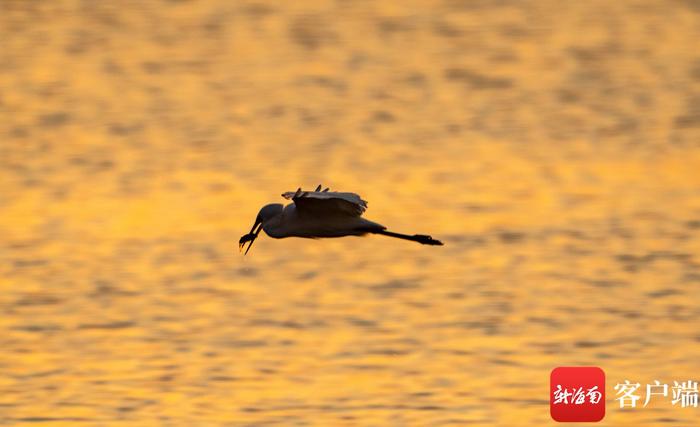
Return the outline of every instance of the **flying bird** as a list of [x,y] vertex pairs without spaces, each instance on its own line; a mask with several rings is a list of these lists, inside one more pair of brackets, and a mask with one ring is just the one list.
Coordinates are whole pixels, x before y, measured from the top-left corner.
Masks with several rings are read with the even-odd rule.
[[281,204],[268,204],[261,209],[250,232],[239,239],[239,250],[243,250],[245,243],[250,243],[244,253],[247,254],[262,229],[269,236],[275,238],[297,237],[310,238],[340,237],[347,236],[359,236],[369,234],[379,234],[429,245],[444,245],[441,241],[434,239],[428,235],[407,235],[389,231],[382,225],[361,217],[367,207],[367,202],[354,193],[344,192],[331,192],[328,187],[321,191],[322,186],[320,185],[313,191],[304,191],[300,188],[295,192],[286,192],[281,195],[285,198],[293,201],[285,207]]

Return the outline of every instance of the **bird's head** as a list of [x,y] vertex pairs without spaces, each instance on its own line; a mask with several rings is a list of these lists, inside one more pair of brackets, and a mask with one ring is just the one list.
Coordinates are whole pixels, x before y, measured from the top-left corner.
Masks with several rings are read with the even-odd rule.
[[241,237],[239,241],[239,250],[243,249],[246,242],[251,242],[245,252],[246,255],[250,249],[250,248],[265,224],[270,220],[283,212],[283,204],[268,204],[259,211],[254,224],[249,233]]

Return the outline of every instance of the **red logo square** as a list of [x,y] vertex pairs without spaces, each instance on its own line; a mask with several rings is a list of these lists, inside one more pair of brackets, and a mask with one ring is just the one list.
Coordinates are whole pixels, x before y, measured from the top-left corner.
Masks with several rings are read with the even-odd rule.
[[596,422],[602,420],[605,415],[605,373],[600,367],[558,367],[552,370],[550,377],[550,415],[557,422]]

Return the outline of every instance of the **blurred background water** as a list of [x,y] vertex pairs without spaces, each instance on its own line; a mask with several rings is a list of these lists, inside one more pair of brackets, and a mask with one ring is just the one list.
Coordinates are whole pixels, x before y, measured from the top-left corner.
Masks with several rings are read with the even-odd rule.
[[[626,379],[639,383],[696,379],[700,368],[700,170],[700,4],[695,1],[347,1],[2,1],[0,8],[0,425],[422,425],[541,425],[550,423],[548,404],[549,372],[558,365],[600,365],[608,375],[608,411],[602,425],[698,425],[700,409],[675,407],[662,398],[645,408],[619,410],[612,386]],[[281,201],[280,192],[319,185],[359,193],[370,202],[367,217],[400,232],[432,234],[447,244],[439,249],[381,237],[320,240],[261,238],[245,259],[237,251],[237,239],[248,231],[261,205]]]

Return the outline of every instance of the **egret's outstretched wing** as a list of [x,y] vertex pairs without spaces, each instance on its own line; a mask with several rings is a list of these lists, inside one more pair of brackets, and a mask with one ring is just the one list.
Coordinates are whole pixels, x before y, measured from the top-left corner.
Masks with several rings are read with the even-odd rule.
[[300,188],[295,192],[288,192],[281,194],[284,198],[293,200],[299,212],[326,215],[342,215],[359,216],[367,209],[367,202],[361,199],[358,194],[346,192],[332,192],[327,188],[320,192],[321,186],[314,191],[304,191]]

